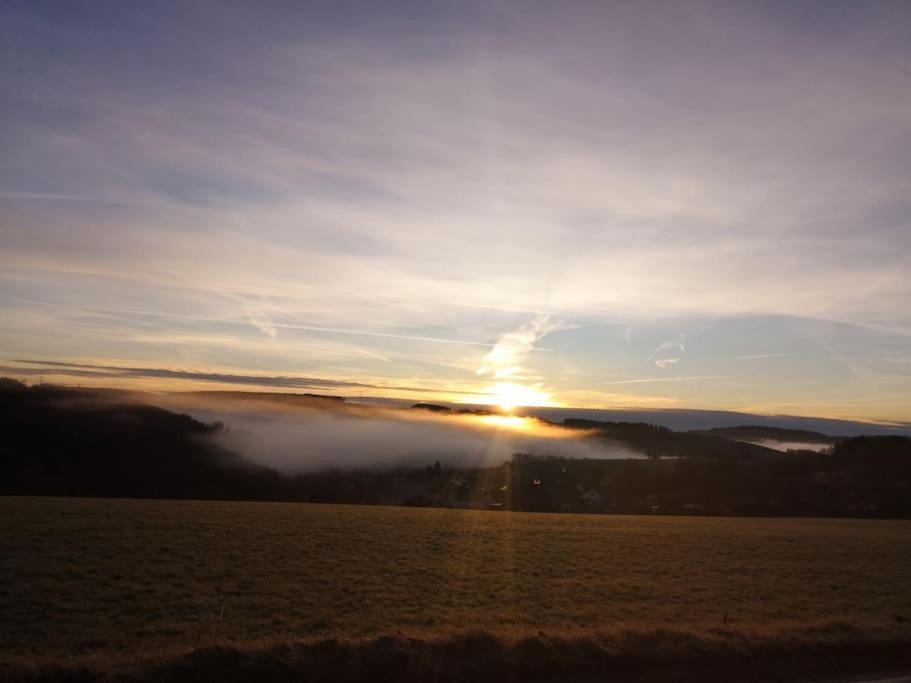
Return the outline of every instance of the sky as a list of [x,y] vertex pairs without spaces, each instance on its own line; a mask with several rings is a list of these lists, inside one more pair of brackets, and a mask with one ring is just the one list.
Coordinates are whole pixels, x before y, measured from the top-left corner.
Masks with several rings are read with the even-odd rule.
[[172,390],[211,388],[294,391],[510,405],[707,409],[911,422],[911,3],[905,2],[366,2],[13,2],[0,7],[2,113],[0,128],[0,373],[35,381]]

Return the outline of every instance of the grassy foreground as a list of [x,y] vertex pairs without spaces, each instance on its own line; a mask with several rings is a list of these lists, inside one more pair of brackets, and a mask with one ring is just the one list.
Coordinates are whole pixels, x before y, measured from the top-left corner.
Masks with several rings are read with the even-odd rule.
[[562,515],[289,504],[29,498],[0,498],[0,667],[11,678],[68,676],[79,671],[89,679],[122,676],[136,680],[191,680],[208,666],[222,680],[262,680],[294,674],[320,677],[320,667],[331,666],[334,678],[365,678],[367,673],[423,678],[478,679],[486,671],[501,678],[560,672],[643,671],[650,667],[713,661],[743,670],[744,661],[773,663],[770,672],[816,672],[849,666],[911,664],[911,525],[905,521],[754,519]]

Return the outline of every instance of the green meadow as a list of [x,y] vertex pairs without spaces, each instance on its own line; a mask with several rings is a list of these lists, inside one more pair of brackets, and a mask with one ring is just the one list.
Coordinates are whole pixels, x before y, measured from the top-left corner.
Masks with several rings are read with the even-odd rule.
[[0,497],[0,615],[0,662],[19,671],[38,671],[47,665],[116,668],[140,661],[162,661],[213,646],[260,650],[283,643],[370,642],[384,636],[417,642],[485,638],[508,644],[534,641],[631,643],[629,634],[652,634],[636,646],[661,649],[665,643],[720,643],[726,647],[783,640],[911,643],[911,521],[600,516],[298,504]]

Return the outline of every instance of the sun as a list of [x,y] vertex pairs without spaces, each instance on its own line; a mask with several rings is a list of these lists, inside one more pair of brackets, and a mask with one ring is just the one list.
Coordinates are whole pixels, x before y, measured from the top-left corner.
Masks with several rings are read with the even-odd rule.
[[510,412],[520,406],[545,406],[551,404],[551,398],[549,394],[533,387],[510,382],[499,382],[489,388],[487,392],[491,403],[497,406],[505,412]]

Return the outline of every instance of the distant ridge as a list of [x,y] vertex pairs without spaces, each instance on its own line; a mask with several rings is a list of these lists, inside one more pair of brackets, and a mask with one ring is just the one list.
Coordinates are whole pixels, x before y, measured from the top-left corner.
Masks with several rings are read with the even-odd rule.
[[594,430],[600,433],[602,437],[625,444],[633,449],[655,458],[666,457],[750,461],[760,461],[781,458],[783,453],[761,445],[731,439],[711,432],[676,432],[666,427],[652,424],[625,422],[610,422],[568,418],[563,421],[563,425],[568,428]]
[[745,426],[816,432],[832,437],[846,437],[862,435],[902,435],[911,436],[911,423],[886,424],[828,418],[781,415],[764,415],[731,411],[682,409],[601,409],[529,407],[516,410],[518,414],[530,415],[557,422],[570,418],[604,421],[645,423],[663,426],[676,431],[703,431],[721,428],[732,428]]
[[716,435],[737,440],[749,441],[754,440],[769,440],[787,442],[822,443],[834,444],[843,439],[815,431],[764,426],[758,425],[745,425],[734,427],[720,427],[696,433],[702,433]]

